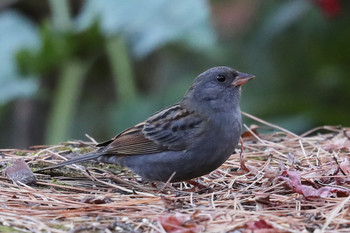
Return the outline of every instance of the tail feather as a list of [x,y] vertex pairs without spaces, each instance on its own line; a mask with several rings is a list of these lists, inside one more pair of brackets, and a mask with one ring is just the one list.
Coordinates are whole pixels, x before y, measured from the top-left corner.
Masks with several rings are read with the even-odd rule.
[[54,165],[44,168],[35,171],[38,172],[61,167],[72,164],[86,161],[98,158],[100,156],[104,153],[103,152],[99,152],[97,151],[93,152],[78,156],[74,158],[68,160],[64,162]]

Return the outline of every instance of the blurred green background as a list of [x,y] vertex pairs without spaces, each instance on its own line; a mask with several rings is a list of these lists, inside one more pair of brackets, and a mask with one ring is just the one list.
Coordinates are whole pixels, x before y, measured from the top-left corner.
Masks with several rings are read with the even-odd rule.
[[[244,86],[242,94],[242,110],[298,133],[319,125],[350,125],[350,3],[345,0],[295,0],[277,1],[255,0],[228,0],[224,1],[186,0],[85,0],[0,0],[0,148],[26,148],[31,145],[54,144],[72,139],[87,140],[85,133],[100,141],[109,139],[123,129],[143,120],[155,111],[178,101],[198,74],[211,67],[221,65],[231,66],[243,72],[254,74],[258,78]],[[249,124],[249,118],[244,121]]]

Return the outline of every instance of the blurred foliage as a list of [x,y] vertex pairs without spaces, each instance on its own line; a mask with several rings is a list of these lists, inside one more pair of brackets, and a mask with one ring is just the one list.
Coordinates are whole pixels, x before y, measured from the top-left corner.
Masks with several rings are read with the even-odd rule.
[[264,77],[269,77],[269,84],[274,92],[269,92],[267,96],[265,91],[264,101],[265,105],[259,109],[260,116],[273,116],[281,124],[287,127],[300,132],[317,125],[324,124],[349,124],[350,110],[347,106],[350,98],[349,85],[350,70],[347,68],[350,61],[350,48],[347,43],[350,39],[350,31],[347,26],[350,18],[348,13],[350,4],[344,2],[342,10],[335,18],[320,14],[320,10],[313,5],[311,1],[300,1],[288,1],[283,4],[275,4],[273,13],[268,12],[258,29],[256,35],[252,34],[253,42],[250,46],[250,55],[255,65],[265,65],[269,68],[261,68],[259,72],[266,70]]
[[132,51],[136,57],[144,57],[162,46],[172,42],[183,42],[188,45],[188,49],[201,49],[213,46],[215,36],[214,32],[210,26],[210,16],[209,7],[206,1],[200,0],[194,0],[190,1],[184,0],[171,1],[163,0],[147,0],[143,1],[135,0],[102,0],[98,1],[92,0],[87,0],[81,12],[77,18],[77,27],[82,30],[86,29],[93,23],[96,18],[100,18],[100,24],[102,31],[105,36],[115,35],[117,33],[122,33],[130,43]]
[[[243,88],[242,109],[248,112],[294,131],[301,132],[317,125],[328,124],[350,124],[349,91],[349,78],[350,48],[347,44],[350,38],[350,32],[348,28],[350,4],[339,0],[299,0],[277,1],[236,0],[214,1],[196,0],[190,1],[144,0],[111,0],[87,1],[50,0],[42,4],[39,0],[28,2],[22,1],[14,2],[5,0],[0,6],[0,59],[0,123],[5,126],[0,133],[1,146],[20,147],[43,143],[53,144],[70,139],[84,139],[84,134],[88,133],[99,141],[107,139],[123,129],[144,119],[155,111],[175,102],[180,99],[196,75],[210,67],[220,65],[232,66],[244,72],[255,74],[258,78]],[[40,12],[37,3],[43,7]]]
[[0,104],[4,104],[17,98],[22,97],[29,96],[35,92],[38,84],[35,76],[24,75],[19,72],[18,66],[16,60],[16,52],[20,49],[29,48],[33,51],[37,50],[40,40],[37,34],[37,27],[26,18],[15,11],[10,11],[0,12],[0,32],[1,30],[0,44]]

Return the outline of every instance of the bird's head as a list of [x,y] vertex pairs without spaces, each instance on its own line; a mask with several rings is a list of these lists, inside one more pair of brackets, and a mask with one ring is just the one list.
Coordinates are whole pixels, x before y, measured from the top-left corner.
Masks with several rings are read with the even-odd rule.
[[239,103],[241,88],[241,86],[247,82],[255,77],[255,76],[240,72],[236,70],[229,67],[221,66],[219,67],[214,67],[202,73],[196,78],[191,86],[185,95],[183,101],[186,106],[191,107],[207,108],[216,111],[221,111],[225,110],[229,111],[233,108],[239,107]]

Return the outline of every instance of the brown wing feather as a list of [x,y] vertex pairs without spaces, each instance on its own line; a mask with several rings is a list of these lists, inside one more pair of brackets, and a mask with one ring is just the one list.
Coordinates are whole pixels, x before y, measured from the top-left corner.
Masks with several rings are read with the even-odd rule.
[[97,145],[99,147],[106,147],[102,149],[104,154],[123,155],[136,155],[157,153],[172,150],[183,150],[189,147],[190,144],[201,134],[202,134],[207,120],[187,110],[179,105],[174,105],[161,111],[152,116],[145,121],[128,129],[121,133],[111,140]]
[[148,154],[155,153],[164,151],[165,148],[146,138],[142,131],[143,127],[143,124],[139,124],[126,130],[118,135],[110,141],[104,143],[99,145],[107,146],[103,151],[107,154],[109,153],[114,154],[127,155]]

